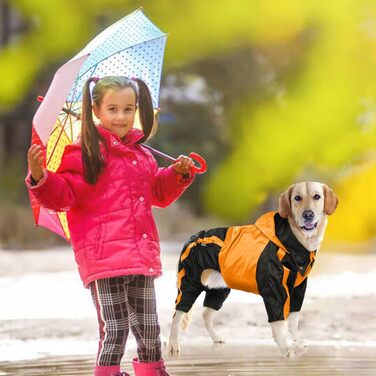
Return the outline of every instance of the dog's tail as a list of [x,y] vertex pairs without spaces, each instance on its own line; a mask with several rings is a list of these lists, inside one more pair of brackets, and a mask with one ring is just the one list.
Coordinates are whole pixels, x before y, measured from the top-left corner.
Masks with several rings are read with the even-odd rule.
[[194,303],[191,308],[188,312],[184,314],[183,319],[181,323],[181,329],[187,332],[192,320],[194,305]]

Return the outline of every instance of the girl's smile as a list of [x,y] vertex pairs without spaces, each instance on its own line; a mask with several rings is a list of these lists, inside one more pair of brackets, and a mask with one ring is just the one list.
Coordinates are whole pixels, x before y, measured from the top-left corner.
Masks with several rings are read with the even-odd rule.
[[126,137],[125,136],[133,126],[134,122],[135,113],[137,109],[135,92],[130,87],[118,90],[110,89],[106,91],[99,106],[93,105],[93,110],[96,116],[100,121],[102,127],[116,134],[120,138]]

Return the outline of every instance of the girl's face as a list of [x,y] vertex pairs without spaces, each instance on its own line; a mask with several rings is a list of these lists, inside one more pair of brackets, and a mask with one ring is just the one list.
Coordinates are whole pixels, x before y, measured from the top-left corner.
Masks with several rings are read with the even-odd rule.
[[123,138],[129,131],[133,127],[135,114],[137,107],[135,94],[132,88],[128,87],[123,89],[116,90],[110,89],[106,91],[99,106],[93,105],[93,110],[96,116],[100,121],[101,126],[111,132],[116,134],[119,138]]

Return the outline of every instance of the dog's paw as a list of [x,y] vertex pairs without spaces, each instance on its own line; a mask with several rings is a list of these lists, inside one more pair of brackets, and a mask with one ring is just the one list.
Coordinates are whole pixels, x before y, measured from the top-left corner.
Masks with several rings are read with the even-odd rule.
[[295,348],[293,347],[289,347],[287,348],[281,349],[280,352],[282,356],[283,357],[287,359],[292,359],[296,357],[297,353]]
[[300,342],[293,342],[295,343],[291,346],[287,348],[281,350],[281,354],[284,358],[289,359],[293,359],[301,356],[307,351],[309,347],[307,343],[303,341],[298,341]]
[[169,342],[168,347],[168,349],[169,355],[174,357],[179,356],[180,352],[180,346],[178,342]]
[[309,345],[307,341],[303,340],[300,339],[300,340],[294,342],[294,347],[297,349],[301,350],[308,349]]
[[306,353],[309,348],[309,344],[306,341],[300,340],[294,343],[294,347],[296,354],[298,357]]
[[214,338],[213,339],[213,343],[216,344],[223,344],[225,343],[225,339],[223,337],[217,336]]
[[295,358],[297,354],[296,349],[294,348],[289,348],[287,351],[286,358],[291,359]]
[[223,342],[213,342],[213,345],[212,343],[211,349],[214,351],[218,351],[222,350],[225,345],[225,344],[224,340]]

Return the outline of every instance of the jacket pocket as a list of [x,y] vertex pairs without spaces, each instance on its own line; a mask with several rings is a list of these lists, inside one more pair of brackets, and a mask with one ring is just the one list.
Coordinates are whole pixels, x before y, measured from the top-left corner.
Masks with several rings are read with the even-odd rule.
[[103,258],[103,254],[104,234],[104,228],[105,224],[103,223],[101,223],[97,230],[95,245],[95,250],[94,254],[96,259],[100,259]]

